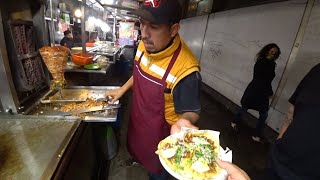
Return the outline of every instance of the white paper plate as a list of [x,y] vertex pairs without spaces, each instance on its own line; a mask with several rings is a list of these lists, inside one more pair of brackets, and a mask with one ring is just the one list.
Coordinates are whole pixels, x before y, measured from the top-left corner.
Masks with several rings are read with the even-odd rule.
[[[166,163],[164,159],[159,156],[160,161],[165,170],[174,177],[179,180],[195,180],[195,179],[183,177],[183,176],[173,171]],[[225,161],[232,162],[232,151],[229,149],[227,147],[225,151],[220,145],[219,158]],[[224,180],[227,178],[227,174],[226,171],[222,170],[222,171],[219,175],[212,179],[196,179],[199,180]],[[197,131],[210,133],[213,136],[217,138],[219,138],[219,136],[220,132],[216,131],[208,130],[191,130],[193,131]],[[188,128],[183,128],[180,133],[178,133],[171,135],[171,137],[176,138],[182,138],[184,134]]]

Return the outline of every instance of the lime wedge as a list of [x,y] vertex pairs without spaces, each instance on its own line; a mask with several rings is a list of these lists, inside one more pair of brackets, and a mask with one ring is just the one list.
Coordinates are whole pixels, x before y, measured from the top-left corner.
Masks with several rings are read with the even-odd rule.
[[96,70],[101,68],[99,64],[87,64],[89,65],[85,65],[84,68],[90,70]]

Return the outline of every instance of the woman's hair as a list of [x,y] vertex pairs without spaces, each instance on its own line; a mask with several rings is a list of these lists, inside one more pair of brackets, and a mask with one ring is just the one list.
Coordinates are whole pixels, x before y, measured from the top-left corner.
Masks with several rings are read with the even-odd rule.
[[257,53],[256,58],[257,56],[257,60],[261,59],[266,57],[268,53],[272,48],[276,48],[278,49],[278,53],[276,54],[275,55],[274,60],[278,59],[281,53],[280,49],[277,44],[273,43],[271,43],[266,45]]

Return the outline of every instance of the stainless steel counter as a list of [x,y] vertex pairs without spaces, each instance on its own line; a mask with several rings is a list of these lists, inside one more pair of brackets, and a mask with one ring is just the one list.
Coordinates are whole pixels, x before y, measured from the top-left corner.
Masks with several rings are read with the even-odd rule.
[[[110,67],[110,64],[114,64],[115,62],[119,57],[120,52],[121,48],[117,47],[107,48],[104,46],[101,45],[99,46],[87,48],[87,52],[91,54],[95,54],[96,56],[95,58],[98,58],[100,56],[104,56],[108,59],[108,63],[104,65],[101,65],[101,68],[97,70],[90,70],[86,69],[82,66],[77,65],[71,61],[69,62],[67,62],[67,64],[65,68],[65,72],[74,72],[93,73],[101,73],[106,74]],[[95,63],[95,59],[94,60]]]
[[[31,108],[24,113],[29,114],[36,115],[51,116],[56,116],[61,117],[57,111],[59,109],[63,106],[75,102],[82,102],[88,99],[95,99],[106,98],[105,93],[107,91],[115,89],[120,87],[110,86],[70,86],[62,89],[60,93],[58,91],[54,90],[49,91],[41,100],[42,103],[38,103],[33,107],[29,107]],[[116,122],[117,119],[118,109],[110,109],[108,110],[103,110],[103,111],[87,113],[88,114],[82,119],[87,122]],[[115,103],[117,104],[120,102],[118,101]],[[60,94],[62,97],[61,99]]]
[[72,62],[67,62],[67,64],[65,68],[65,72],[74,72],[91,73],[97,73],[106,74],[110,67],[110,64],[104,65],[102,65],[100,69],[94,70],[90,70],[86,69],[82,66],[77,65]]
[[80,123],[80,121],[73,118],[52,117],[20,115],[2,115],[0,118],[0,179],[50,179],[54,172],[71,139]]
[[107,57],[111,60],[108,61],[111,63],[115,63],[116,61],[119,57],[119,56],[121,49],[120,47],[109,47],[104,45],[101,45],[93,47],[87,49],[88,53],[98,55],[102,55]]

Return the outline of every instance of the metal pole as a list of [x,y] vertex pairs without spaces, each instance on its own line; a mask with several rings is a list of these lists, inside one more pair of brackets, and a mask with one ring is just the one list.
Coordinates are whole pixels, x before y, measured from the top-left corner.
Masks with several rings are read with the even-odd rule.
[[301,46],[306,29],[311,15],[312,9],[315,3],[315,0],[308,0],[299,29],[295,40],[294,45],[292,49],[288,60],[284,71],[283,73],[274,97],[274,99],[272,99],[271,106],[271,107],[276,108],[276,106],[278,103],[281,95],[285,87],[289,76],[291,72],[292,65],[293,65],[296,59],[296,57]]
[[53,13],[53,9],[52,0],[50,0],[50,11],[51,25],[51,46],[55,46],[55,37],[54,30],[55,32],[54,24]]
[[11,113],[17,113],[18,111],[19,102],[17,94],[14,85],[8,57],[6,44],[4,38],[5,40],[4,28],[3,30],[2,12],[0,8],[0,77],[1,81],[0,90],[0,114]]
[[85,53],[86,53],[86,45],[85,30],[85,10],[86,0],[82,0],[81,7],[82,16],[81,19],[81,28],[82,44],[82,52]]
[[[116,16],[114,16],[113,29],[113,34],[116,40]],[[114,40],[113,39],[113,41],[114,41]]]

